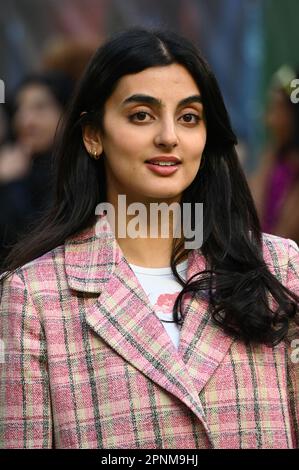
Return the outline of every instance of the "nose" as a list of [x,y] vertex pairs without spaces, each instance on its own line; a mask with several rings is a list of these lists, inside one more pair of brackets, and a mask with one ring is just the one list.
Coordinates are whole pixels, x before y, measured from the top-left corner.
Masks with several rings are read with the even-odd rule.
[[178,145],[178,137],[176,131],[175,125],[172,119],[168,119],[167,121],[162,122],[157,133],[155,137],[155,145],[160,148],[160,147],[172,149]]

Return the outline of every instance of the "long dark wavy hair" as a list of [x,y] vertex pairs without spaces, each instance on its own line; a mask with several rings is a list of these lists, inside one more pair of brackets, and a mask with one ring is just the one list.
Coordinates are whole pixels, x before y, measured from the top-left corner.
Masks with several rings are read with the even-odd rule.
[[[262,254],[262,236],[257,215],[246,179],[238,160],[235,148],[236,140],[223,99],[216,80],[204,58],[194,45],[184,38],[172,32],[139,29],[135,28],[119,33],[99,48],[91,60],[75,92],[65,117],[55,159],[57,167],[54,203],[38,226],[13,247],[5,262],[5,277],[19,267],[64,243],[67,238],[96,223],[95,208],[98,203],[105,201],[106,191],[104,159],[94,160],[89,157],[82,140],[82,126],[89,124],[102,131],[104,106],[122,76],[140,72],[148,67],[165,66],[175,63],[183,65],[191,75],[201,91],[207,128],[207,139],[204,151],[204,162],[191,185],[184,191],[181,202],[202,202],[204,210],[204,230],[201,250],[207,262],[207,269],[197,274],[185,282],[179,276],[176,267],[186,253],[182,242],[173,247],[171,266],[174,274],[183,288],[174,305],[174,318],[177,323],[183,322],[182,299],[187,292],[197,296],[209,296],[210,313],[214,321],[226,332],[246,342],[263,343],[269,345],[276,344],[286,336],[290,320],[295,317],[298,310],[299,298],[279,282],[267,267]],[[273,299],[277,309],[271,309],[269,299]]]

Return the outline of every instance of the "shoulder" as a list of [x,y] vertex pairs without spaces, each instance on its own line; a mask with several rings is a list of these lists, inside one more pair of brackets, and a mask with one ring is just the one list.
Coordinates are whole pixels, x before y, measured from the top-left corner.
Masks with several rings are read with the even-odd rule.
[[270,270],[285,284],[290,280],[293,282],[294,278],[298,281],[299,271],[299,248],[295,241],[281,237],[263,233],[263,256]]
[[[264,258],[270,270],[275,276],[289,291],[298,296],[299,290],[299,248],[295,241],[280,237],[267,234],[263,234],[263,244]],[[295,338],[298,340],[299,330],[298,313],[290,322],[287,337],[289,343]]]
[[297,243],[293,240],[286,238],[266,233],[262,233],[263,245],[266,246],[272,246],[277,248],[278,249],[288,249],[293,247],[297,248],[297,251],[299,249]]
[[7,287],[14,288],[21,288],[26,289],[28,287],[38,290],[43,286],[49,285],[52,279],[56,278],[56,273],[62,269],[64,269],[64,244],[49,251],[37,258],[21,266],[7,276],[6,272],[2,273],[0,280],[3,288]]

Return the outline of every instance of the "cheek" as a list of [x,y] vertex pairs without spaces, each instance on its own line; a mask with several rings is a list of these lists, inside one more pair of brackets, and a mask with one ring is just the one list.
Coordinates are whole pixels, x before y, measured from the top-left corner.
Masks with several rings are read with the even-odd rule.
[[36,138],[45,144],[47,144],[53,140],[55,135],[55,131],[56,127],[54,127],[52,123],[49,123],[48,126],[40,126],[36,125]]
[[144,134],[142,135],[135,130],[131,128],[125,128],[119,125],[117,133],[113,129],[112,133],[106,130],[105,136],[102,140],[103,145],[103,149],[107,157],[113,160],[116,158],[120,161],[124,158],[130,158],[131,160],[138,157],[138,153],[144,149],[144,145],[146,141]]
[[60,113],[55,111],[51,112],[49,112],[45,117],[44,123],[45,122],[47,123],[47,127],[52,131],[53,129],[55,130],[58,124],[60,117]]
[[39,138],[45,140],[54,138],[55,132],[58,124],[59,118],[58,120],[57,115],[53,115],[52,113],[50,114],[44,114],[41,116],[36,116],[34,120],[32,118],[31,122],[31,126],[35,131],[35,135]]
[[12,123],[13,128],[16,133],[22,133],[26,127],[26,125],[24,125],[24,120],[22,120],[20,115],[17,113],[14,117]]
[[203,132],[199,138],[197,135],[197,137],[193,139],[189,139],[187,144],[188,146],[190,155],[192,155],[192,159],[196,161],[200,160],[205,147],[206,141],[206,132]]

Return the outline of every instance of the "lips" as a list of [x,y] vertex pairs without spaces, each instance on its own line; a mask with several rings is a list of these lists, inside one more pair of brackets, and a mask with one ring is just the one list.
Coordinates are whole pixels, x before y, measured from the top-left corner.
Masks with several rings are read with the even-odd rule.
[[150,163],[152,164],[159,165],[159,163],[164,163],[165,167],[168,163],[170,167],[171,163],[172,165],[176,164],[180,164],[181,162],[179,158],[174,156],[156,156],[158,157],[154,157],[148,160],[146,160],[146,163]]
[[168,157],[156,157],[149,160],[145,162],[146,167],[153,173],[157,175],[165,177],[168,176],[172,175],[178,171],[179,171],[181,161],[177,158],[176,157],[172,157],[166,156]]

